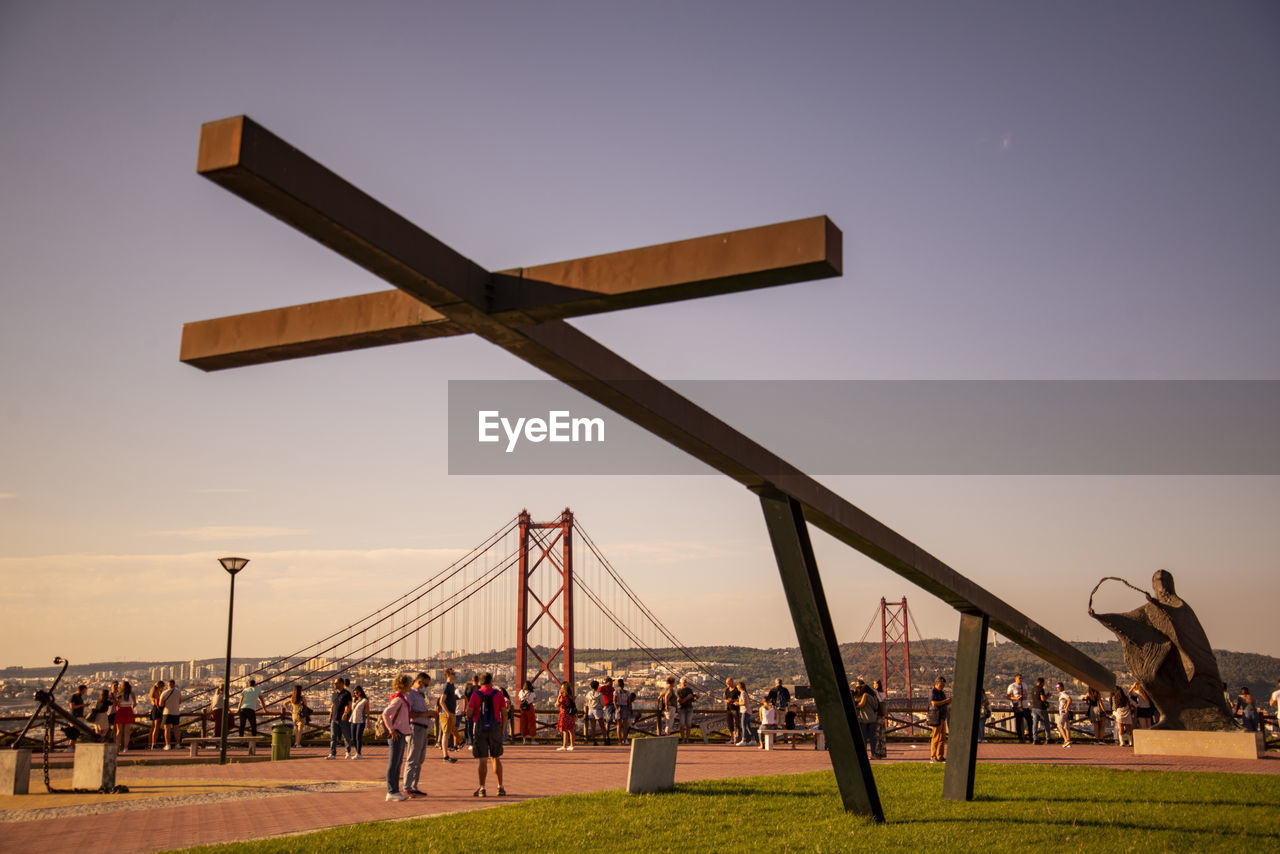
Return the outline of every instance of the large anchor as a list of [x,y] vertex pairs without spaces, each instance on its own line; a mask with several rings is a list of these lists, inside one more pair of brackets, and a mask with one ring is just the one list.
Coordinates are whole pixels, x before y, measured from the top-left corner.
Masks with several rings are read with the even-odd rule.
[[[33,696],[37,703],[37,707],[13,743],[13,749],[18,749],[28,732],[40,717],[44,715],[44,736],[42,740],[42,756],[43,780],[46,790],[51,793],[86,792],[92,790],[67,790],[53,788],[49,778],[49,755],[52,749],[56,723],[59,718],[65,723],[64,732],[70,737],[72,732],[88,740],[97,742],[104,741],[105,737],[100,735],[82,720],[60,706],[54,698],[54,693],[69,665],[69,661],[59,656],[52,661],[56,665],[61,664],[62,668],[48,689],[37,690]],[[119,793],[129,791],[123,786],[114,786],[109,793]]]

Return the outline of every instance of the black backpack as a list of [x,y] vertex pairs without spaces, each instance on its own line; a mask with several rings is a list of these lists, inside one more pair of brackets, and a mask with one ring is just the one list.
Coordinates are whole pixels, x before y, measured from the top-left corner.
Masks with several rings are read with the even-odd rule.
[[488,692],[480,691],[481,702],[480,709],[479,724],[481,731],[488,732],[494,728],[495,718],[494,698],[497,692],[493,691]]

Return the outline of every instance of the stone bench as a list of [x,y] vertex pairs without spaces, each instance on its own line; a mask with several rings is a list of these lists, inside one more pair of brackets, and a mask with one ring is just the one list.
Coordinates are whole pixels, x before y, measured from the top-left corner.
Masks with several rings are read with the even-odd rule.
[[813,737],[816,750],[825,750],[825,737],[821,729],[786,729],[774,727],[762,727],[757,730],[757,736],[761,742],[763,749],[771,750],[778,737],[789,735],[793,737],[791,749],[795,749],[795,737],[804,738]]
[[[248,755],[252,756],[256,754],[256,748],[261,743],[265,744],[269,743],[269,738],[265,736],[227,736],[227,747],[247,747]],[[189,737],[182,740],[182,744],[188,746],[192,757],[198,756],[201,747],[221,748],[221,737]]]

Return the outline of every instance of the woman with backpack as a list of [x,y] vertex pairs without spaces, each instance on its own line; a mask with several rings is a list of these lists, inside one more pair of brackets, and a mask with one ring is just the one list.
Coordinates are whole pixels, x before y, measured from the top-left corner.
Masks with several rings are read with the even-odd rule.
[[537,696],[531,681],[526,681],[519,693],[521,729],[523,744],[527,745],[531,743],[536,733],[536,711],[535,707]]
[[302,685],[294,684],[291,696],[285,703],[286,709],[290,714],[294,729],[294,747],[301,747],[305,725],[309,723],[311,711],[305,702]]
[[411,732],[410,707],[405,695],[411,688],[413,681],[411,675],[403,673],[396,677],[394,684],[394,691],[381,715],[382,722],[387,731],[387,737],[389,750],[386,776],[388,789],[386,796],[386,801],[406,801],[409,797],[400,791],[401,768],[408,736]]
[[574,747],[574,736],[576,724],[577,709],[571,683],[563,682],[560,688],[556,703],[558,711],[558,716],[556,728],[562,734],[562,745],[556,751],[572,751]]

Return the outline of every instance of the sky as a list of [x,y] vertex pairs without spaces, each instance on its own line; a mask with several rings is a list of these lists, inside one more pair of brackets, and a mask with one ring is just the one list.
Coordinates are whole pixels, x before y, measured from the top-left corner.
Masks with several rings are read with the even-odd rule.
[[[1280,9],[1273,2],[391,3],[6,2],[0,5],[0,621],[0,665],[220,656],[228,583],[215,558],[236,553],[252,560],[236,582],[236,655],[279,655],[410,588],[525,508],[547,520],[569,505],[630,584],[686,643],[791,646],[795,641],[756,498],[726,478],[707,476],[449,476],[445,431],[449,380],[540,378],[536,371],[493,345],[466,336],[207,374],[177,361],[182,322],[378,290],[386,284],[194,173],[200,124],[244,113],[488,269],[527,266],[825,213],[844,231],[843,277],[578,319],[572,323],[660,379],[1280,380]],[[1145,585],[1154,569],[1169,568],[1217,648],[1280,655],[1273,604],[1280,599],[1280,478],[1273,476],[874,476],[821,476],[832,489],[1069,641],[1111,637],[1085,614],[1090,590],[1105,575]],[[906,598],[925,636],[955,637],[955,611],[816,530],[815,546],[840,641],[859,640],[881,597]],[[1107,611],[1138,604],[1116,590]]]

